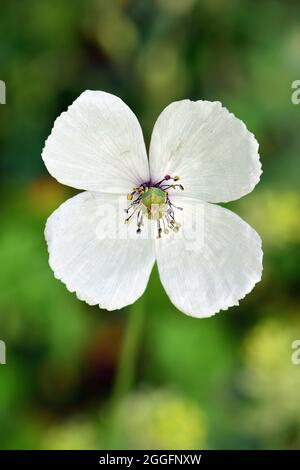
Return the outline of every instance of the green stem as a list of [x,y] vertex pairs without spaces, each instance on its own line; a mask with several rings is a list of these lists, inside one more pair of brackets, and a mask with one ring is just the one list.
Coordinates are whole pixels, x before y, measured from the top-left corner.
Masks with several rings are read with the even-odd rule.
[[131,389],[135,379],[137,357],[139,350],[141,339],[141,334],[143,325],[145,310],[145,295],[131,306],[128,316],[128,322],[125,331],[122,343],[119,361],[110,403],[110,421],[112,446],[116,440],[117,426],[116,422],[119,403],[128,393]]

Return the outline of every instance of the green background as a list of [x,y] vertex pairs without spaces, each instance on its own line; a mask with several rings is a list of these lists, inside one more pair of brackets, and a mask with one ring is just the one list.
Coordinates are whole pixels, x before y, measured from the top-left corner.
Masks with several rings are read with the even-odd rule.
[[[0,449],[62,449],[149,448],[176,449],[213,448],[229,449],[300,448],[300,367],[291,363],[292,341],[300,339],[299,294],[300,195],[299,190],[300,107],[291,103],[291,82],[300,78],[299,63],[300,35],[298,1],[178,0],[131,1],[67,0],[1,1],[0,32],[0,77],[7,85],[7,105],[0,105],[1,184],[0,277],[0,337],[7,345],[7,365],[0,365]],[[239,305],[208,319],[198,320],[187,317],[173,307],[163,290],[155,269],[143,298],[134,306],[137,325],[136,351],[127,351],[134,361],[134,374],[126,361],[121,362],[122,380],[129,393],[112,393],[130,309],[108,312],[79,302],[54,276],[48,264],[43,231],[46,219],[57,206],[75,193],[72,189],[62,186],[46,173],[40,154],[55,118],[85,89],[105,90],[121,97],[137,115],[143,128],[147,145],[157,116],[168,103],[182,98],[219,100],[240,118],[257,137],[264,171],[261,181],[252,194],[228,206],[250,223],[261,235],[265,254],[263,280]]]

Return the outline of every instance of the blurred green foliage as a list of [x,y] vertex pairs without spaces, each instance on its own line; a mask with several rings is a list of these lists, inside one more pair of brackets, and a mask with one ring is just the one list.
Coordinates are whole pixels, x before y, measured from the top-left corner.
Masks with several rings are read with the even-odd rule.
[[177,312],[163,291],[155,269],[145,296],[146,314],[136,382],[130,395],[120,405],[118,446],[125,448],[300,448],[299,367],[291,364],[292,342],[300,337],[299,300],[300,251],[299,134],[300,106],[291,104],[291,83],[299,77],[300,28],[298,18],[298,1],[178,0],[86,0],[22,0],[4,0],[1,4],[0,29],[0,77],[7,85],[7,105],[0,105],[1,196],[0,268],[0,338],[7,343],[7,365],[0,365],[0,449],[44,448],[101,449],[107,445],[107,410],[128,311],[108,313],[80,302],[54,277],[48,265],[43,230],[47,216],[63,201],[74,194],[71,189],[61,186],[48,176],[40,158],[41,150],[55,118],[85,89],[101,89],[122,97],[139,117],[148,144],[155,118],[169,102],[183,98],[219,100],[245,122],[258,138],[264,171],[261,182],[253,194],[229,206],[254,226],[264,239],[264,279],[241,304],[210,319],[196,320]]

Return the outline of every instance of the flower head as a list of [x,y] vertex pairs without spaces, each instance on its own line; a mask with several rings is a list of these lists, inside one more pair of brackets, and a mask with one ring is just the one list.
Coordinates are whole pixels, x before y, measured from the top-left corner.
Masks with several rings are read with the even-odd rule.
[[252,191],[259,180],[261,172],[257,141],[241,121],[231,114],[218,102],[184,100],[170,104],[159,116],[152,134],[148,159],[141,129],[136,117],[124,102],[115,96],[101,91],[85,91],[67,110],[58,117],[43,150],[43,159],[49,171],[59,182],[85,191],[63,203],[48,219],[45,232],[49,253],[49,262],[56,276],[64,282],[69,290],[88,303],[112,310],[131,304],[141,296],[145,289],[153,266],[156,259],[163,285],[172,302],[184,313],[197,317],[206,317],[234,305],[249,292],[260,279],[262,270],[262,253],[260,236],[235,213],[211,203],[233,201]]

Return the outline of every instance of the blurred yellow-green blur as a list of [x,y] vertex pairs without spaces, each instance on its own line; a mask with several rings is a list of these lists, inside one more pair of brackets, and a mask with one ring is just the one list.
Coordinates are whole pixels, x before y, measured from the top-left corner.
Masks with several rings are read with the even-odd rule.
[[[6,83],[6,104],[0,104],[1,209],[0,255],[0,339],[6,343],[6,364],[0,364],[0,449],[105,449],[110,447],[156,449],[300,449],[300,369],[292,343],[300,337],[300,306],[299,289],[300,267],[300,194],[299,190],[300,106],[291,102],[292,83],[300,77],[300,40],[299,5],[296,0],[263,0],[257,3],[250,0],[111,0],[25,0],[21,2],[4,0],[1,4],[0,29],[0,79]],[[84,89],[99,89],[118,95],[133,109],[142,124],[147,146],[156,117],[169,102],[185,98],[219,100],[242,120],[257,137],[264,171],[260,183],[252,194],[228,206],[253,226],[263,238],[264,258],[263,280],[239,305],[208,319],[192,319],[177,311],[164,292],[155,269],[143,299],[143,319],[133,372],[128,396],[120,396],[113,417],[110,410],[129,309],[109,313],[79,301],[54,276],[49,266],[43,232],[46,219],[60,204],[76,193],[49,177],[41,159],[41,151],[55,119]]]

